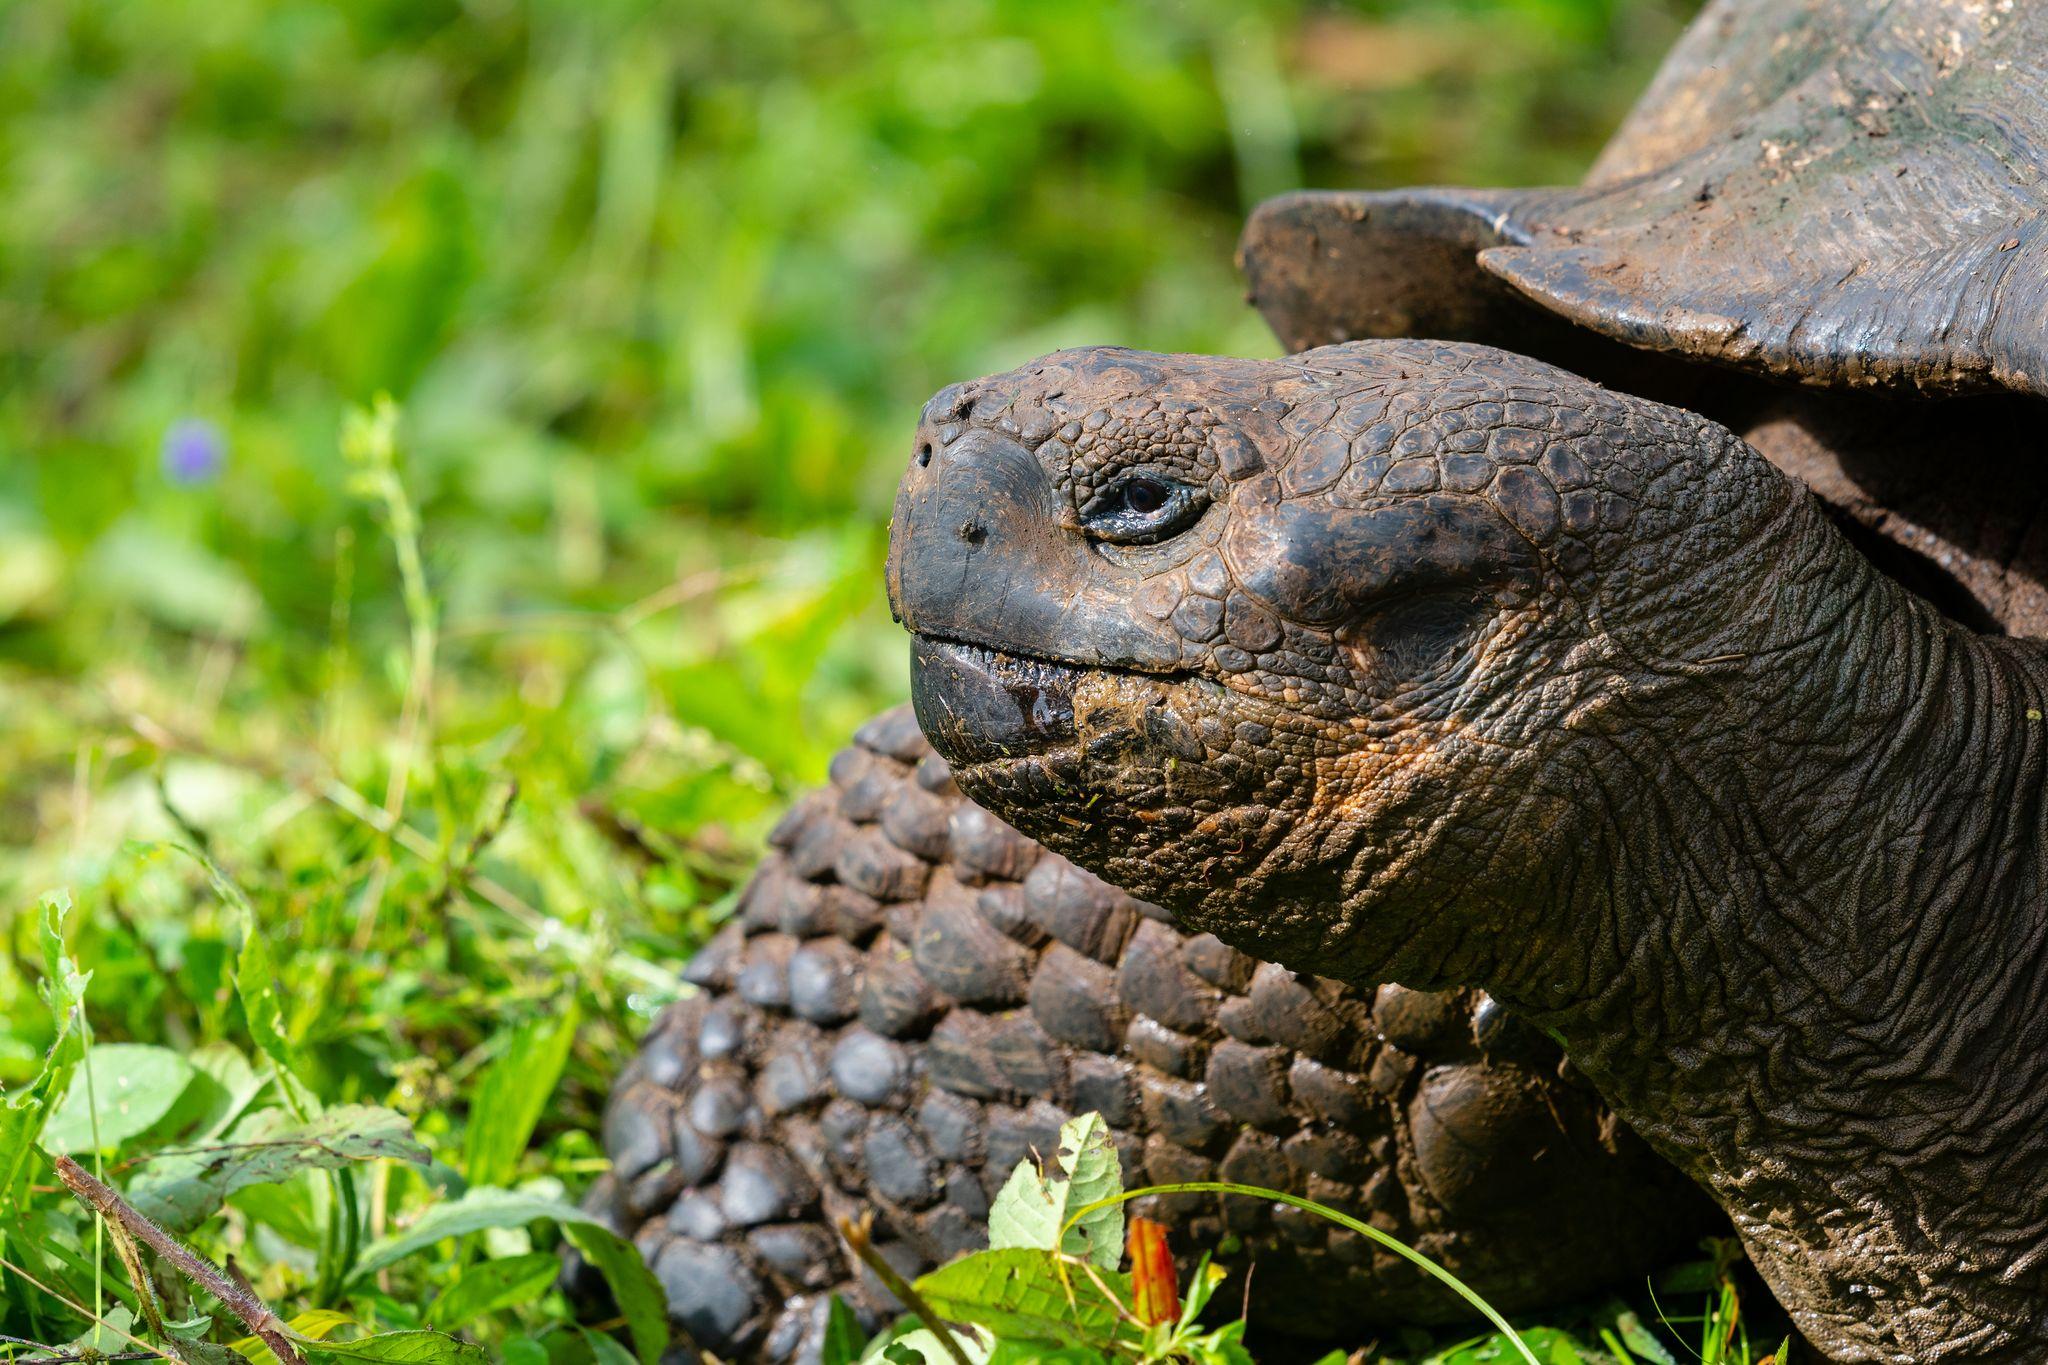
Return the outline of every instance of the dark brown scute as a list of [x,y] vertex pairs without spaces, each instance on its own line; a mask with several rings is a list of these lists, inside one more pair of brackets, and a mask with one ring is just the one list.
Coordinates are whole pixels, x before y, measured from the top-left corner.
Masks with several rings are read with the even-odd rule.
[[1942,396],[1995,389],[2048,397],[2048,5],[1926,0],[1718,0],[1694,24],[1583,188],[1539,191],[1416,191],[1283,197],[1254,214],[1241,251],[1256,303],[1289,346],[1398,334],[1484,340],[1559,360],[1536,329],[1478,276],[1494,277],[1556,316],[1609,340],[1803,383],[1839,387],[1891,387]]
[[[689,966],[700,993],[667,1010],[615,1088],[604,1137],[615,1166],[589,1204],[637,1243],[670,1293],[673,1320],[701,1346],[728,1357],[781,1360],[815,1357],[828,1292],[841,1292],[871,1326],[893,1311],[877,1283],[851,1273],[827,1220],[868,1207],[889,1254],[911,1273],[982,1243],[989,1201],[1015,1162],[1049,1150],[1065,1116],[1097,1109],[1112,1124],[1130,1183],[1225,1178],[1294,1190],[1350,1210],[1434,1255],[1509,1310],[1571,1298],[1687,1247],[1712,1216],[1692,1187],[1616,1126],[1588,1090],[1558,1080],[1556,1048],[1530,1029],[1478,1023],[1474,994],[1364,993],[1260,963],[1206,935],[1184,936],[1150,908],[1053,855],[959,796],[902,708],[869,725],[832,766],[833,788],[801,800],[771,837],[775,850],[740,897],[738,917]],[[1354,1235],[1266,1204],[1181,1197],[1145,1211],[1175,1227],[1176,1248],[1191,1256],[1235,1231],[1254,1260],[1255,1323],[1347,1339],[1373,1322],[1445,1320],[1459,1310],[1441,1288]]]

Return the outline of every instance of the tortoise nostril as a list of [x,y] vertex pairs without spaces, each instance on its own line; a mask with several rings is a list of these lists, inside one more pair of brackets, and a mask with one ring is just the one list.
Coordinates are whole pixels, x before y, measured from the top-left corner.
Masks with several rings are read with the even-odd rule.
[[970,519],[959,527],[957,533],[959,539],[968,545],[980,545],[986,537],[986,528],[980,521]]
[[929,467],[933,452],[931,442],[924,442],[919,445],[916,454],[916,462],[919,467]]

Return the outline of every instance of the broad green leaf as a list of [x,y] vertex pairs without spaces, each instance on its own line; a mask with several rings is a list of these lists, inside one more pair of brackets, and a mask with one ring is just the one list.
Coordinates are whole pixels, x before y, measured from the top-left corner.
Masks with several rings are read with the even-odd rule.
[[549,1356],[546,1347],[533,1337],[521,1335],[507,1338],[499,1347],[500,1365],[549,1365]]
[[1062,1263],[1056,1254],[1040,1249],[1007,1248],[974,1253],[919,1278],[914,1285],[941,1317],[986,1326],[1004,1340],[1033,1340],[1096,1348],[1112,1345],[1119,1335],[1121,1304],[1129,1302],[1129,1279],[1118,1272]]
[[1125,1360],[1124,1356],[1111,1357],[1093,1349],[1082,1347],[1055,1347],[1043,1342],[1026,1341],[1016,1342],[998,1339],[985,1365],[1111,1365],[1112,1360]]
[[96,1136],[99,1149],[110,1151],[152,1127],[169,1112],[194,1076],[193,1064],[171,1049],[130,1043],[112,1043],[92,1045],[80,1063],[83,1072],[50,1116],[41,1135],[41,1145],[51,1153],[75,1154],[94,1150]]
[[[891,1365],[960,1365],[935,1332],[928,1328],[918,1327],[905,1332],[888,1342],[880,1353],[880,1359]],[[969,1365],[989,1365],[996,1339],[987,1328],[974,1324],[969,1324],[953,1333],[955,1347]]]
[[483,1071],[469,1108],[469,1124],[465,1139],[465,1174],[470,1186],[505,1186],[517,1177],[519,1162],[566,1063],[581,1016],[573,1001],[558,1019],[539,1019],[516,1031],[502,1054]]
[[63,1344],[65,1353],[79,1355],[94,1353],[119,1353],[134,1350],[134,1339],[140,1336],[142,1331],[135,1314],[126,1306],[117,1304],[111,1308],[83,1334]]
[[989,1219],[991,1249],[1025,1248],[1050,1251],[1059,1244],[1062,1205],[1032,1162],[1026,1159],[1016,1166],[994,1200]]
[[188,1055],[197,1073],[194,1084],[181,1102],[181,1107],[199,1101],[190,1118],[191,1127],[203,1138],[217,1138],[234,1126],[268,1085],[268,1078],[259,1074],[239,1048],[225,1042],[203,1045]]
[[867,1342],[867,1335],[861,1328],[856,1316],[839,1295],[833,1294],[829,1300],[827,1319],[822,1341],[819,1365],[854,1365],[860,1358]]
[[276,1183],[307,1169],[339,1169],[355,1162],[390,1158],[424,1165],[428,1157],[403,1116],[384,1108],[352,1105],[333,1108],[303,1123],[282,1108],[264,1109],[248,1118],[223,1142],[162,1156],[146,1163],[129,1183],[127,1197],[139,1210],[174,1231],[187,1231],[215,1212],[230,1195],[249,1186]]
[[1123,1256],[1124,1215],[1121,1203],[1094,1209],[1061,1233],[1072,1213],[1100,1200],[1111,1199],[1122,1192],[1121,1170],[1108,1126],[1099,1114],[1091,1113],[1068,1121],[1061,1129],[1052,1163],[1042,1173],[1027,1162],[1020,1163],[997,1196],[990,1213],[990,1249],[1023,1248],[1060,1249],[1113,1271]]
[[561,1272],[560,1259],[550,1252],[535,1253],[482,1262],[467,1267],[449,1288],[435,1296],[428,1308],[425,1321],[436,1330],[454,1331],[484,1316],[533,1301],[548,1292]]
[[325,1342],[304,1345],[303,1353],[309,1360],[366,1361],[392,1362],[396,1365],[489,1365],[490,1357],[482,1348],[439,1332],[414,1330],[380,1334],[342,1342]]
[[645,1365],[655,1365],[669,1344],[665,1292],[636,1248],[593,1219],[571,1221],[559,1220],[564,1237],[602,1274],[627,1325],[638,1359]]

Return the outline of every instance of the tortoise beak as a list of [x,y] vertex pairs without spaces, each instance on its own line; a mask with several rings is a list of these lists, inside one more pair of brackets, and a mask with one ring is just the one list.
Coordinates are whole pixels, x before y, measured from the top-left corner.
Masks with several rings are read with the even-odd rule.
[[1051,662],[1015,657],[982,647],[916,636],[912,645],[912,700],[920,727],[949,763],[968,764],[1030,756],[1075,740],[1074,693],[1081,671]]

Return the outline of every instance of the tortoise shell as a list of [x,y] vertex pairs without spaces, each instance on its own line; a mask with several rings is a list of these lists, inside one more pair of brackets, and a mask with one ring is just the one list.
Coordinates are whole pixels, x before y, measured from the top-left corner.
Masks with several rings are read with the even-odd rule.
[[1890,388],[1939,397],[1991,391],[2048,397],[2048,6],[2024,0],[1715,0],[1691,26],[1583,184],[1575,188],[1297,193],[1271,200],[1253,214],[1240,249],[1253,300],[1290,350],[1366,336],[1419,335],[1490,342],[1550,357],[1569,352],[1571,329],[1648,351],[1826,388]]

